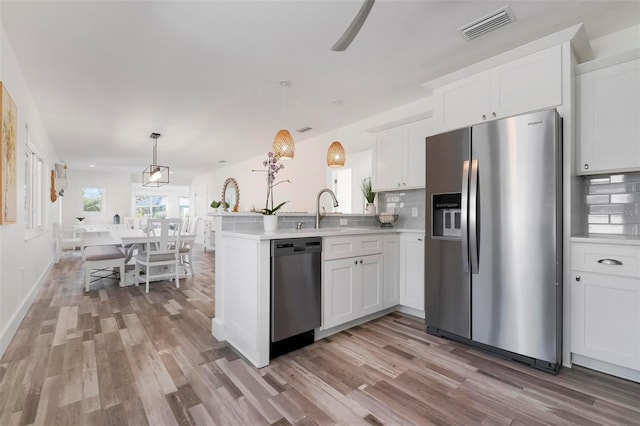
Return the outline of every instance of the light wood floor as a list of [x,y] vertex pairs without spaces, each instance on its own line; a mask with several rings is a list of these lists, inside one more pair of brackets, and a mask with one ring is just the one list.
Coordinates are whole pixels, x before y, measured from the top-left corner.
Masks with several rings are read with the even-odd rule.
[[50,425],[182,425],[337,424],[533,424],[623,425],[640,423],[640,385],[582,369],[563,369],[559,376],[552,376],[425,333],[422,320],[400,314],[393,314],[318,342],[313,345],[274,360],[269,367],[259,370],[251,367],[226,346],[216,341],[210,334],[214,292],[213,255],[198,249],[196,255],[196,277],[183,280],[180,291],[171,282],[155,283],[148,295],[142,288],[117,288],[111,280],[94,284],[90,293],[84,294],[80,254],[68,252],[52,272],[0,362],[0,425],[27,424]]

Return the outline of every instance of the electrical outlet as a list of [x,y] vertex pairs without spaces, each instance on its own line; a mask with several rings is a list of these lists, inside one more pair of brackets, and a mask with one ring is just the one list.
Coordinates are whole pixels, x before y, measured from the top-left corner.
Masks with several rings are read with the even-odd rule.
[[412,207],[412,215],[413,217],[417,217],[418,215],[418,208],[416,207]]
[[347,225],[348,223],[348,219],[340,219],[340,225]]

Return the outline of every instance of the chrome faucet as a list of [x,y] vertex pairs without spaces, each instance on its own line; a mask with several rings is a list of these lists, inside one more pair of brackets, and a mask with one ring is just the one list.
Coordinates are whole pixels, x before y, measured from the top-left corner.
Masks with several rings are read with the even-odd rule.
[[319,229],[320,224],[320,220],[326,215],[324,214],[320,214],[319,206],[320,202],[320,198],[323,193],[328,192],[331,196],[333,200],[333,206],[337,208],[339,204],[336,197],[334,193],[331,189],[326,188],[319,191],[319,192],[317,196],[316,208],[315,225],[315,229]]

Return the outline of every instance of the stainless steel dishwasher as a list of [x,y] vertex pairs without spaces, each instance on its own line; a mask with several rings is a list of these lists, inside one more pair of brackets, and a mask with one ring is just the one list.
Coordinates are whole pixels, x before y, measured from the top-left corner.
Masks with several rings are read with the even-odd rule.
[[321,326],[321,261],[322,241],[319,237],[271,240],[271,334],[270,357],[275,357],[314,342],[314,329]]

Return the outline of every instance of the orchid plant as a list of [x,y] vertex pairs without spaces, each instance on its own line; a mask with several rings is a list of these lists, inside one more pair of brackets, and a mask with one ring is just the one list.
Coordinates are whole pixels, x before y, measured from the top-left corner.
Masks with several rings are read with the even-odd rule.
[[271,152],[267,152],[267,159],[262,163],[265,168],[266,166],[267,180],[267,195],[266,197],[265,208],[259,211],[264,215],[275,215],[282,206],[288,202],[288,201],[283,202],[274,207],[273,192],[273,188],[283,182],[291,182],[288,180],[283,180],[275,183],[277,173],[285,167],[280,161],[280,157]]

